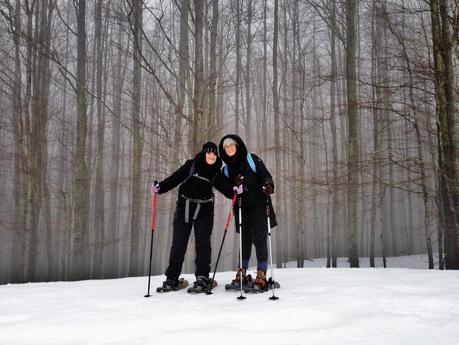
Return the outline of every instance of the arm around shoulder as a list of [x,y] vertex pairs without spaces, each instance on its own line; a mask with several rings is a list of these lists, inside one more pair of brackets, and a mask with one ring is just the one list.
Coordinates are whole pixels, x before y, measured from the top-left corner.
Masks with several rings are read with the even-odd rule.
[[221,172],[219,172],[215,178],[214,183],[214,187],[227,198],[231,199],[234,195],[233,186],[229,179]]

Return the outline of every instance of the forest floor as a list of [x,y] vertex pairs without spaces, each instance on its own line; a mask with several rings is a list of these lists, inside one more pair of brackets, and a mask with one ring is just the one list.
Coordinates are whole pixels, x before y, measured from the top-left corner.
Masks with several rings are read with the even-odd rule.
[[[271,292],[256,294],[245,294],[246,300],[238,300],[239,291],[225,291],[224,285],[233,278],[234,272],[218,272],[216,278],[219,283],[212,295],[190,294],[185,290],[161,294],[154,292],[163,280],[164,276],[152,276],[152,297],[144,298],[147,286],[147,277],[67,282],[12,284],[0,286],[0,345],[53,344],[126,344],[208,344],[229,345],[241,344],[286,345],[307,344],[318,345],[373,344],[454,345],[459,337],[459,276],[458,272],[421,269],[425,268],[426,256],[411,256],[400,258],[389,258],[392,268],[328,269],[322,267],[324,260],[307,261],[306,265],[318,267],[276,269],[274,273],[282,288],[274,291],[279,300],[270,300]],[[194,275],[184,274],[191,283]],[[411,268],[393,268],[397,261],[401,267]]]

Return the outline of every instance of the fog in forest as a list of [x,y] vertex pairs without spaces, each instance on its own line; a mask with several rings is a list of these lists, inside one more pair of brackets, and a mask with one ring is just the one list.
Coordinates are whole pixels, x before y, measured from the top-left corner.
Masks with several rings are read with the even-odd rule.
[[[302,268],[306,259],[327,258],[327,267],[337,267],[337,257],[347,257],[350,267],[359,267],[359,257],[380,258],[390,267],[388,257],[426,253],[431,269],[459,269],[459,150],[458,146],[459,6],[452,0],[237,0],[178,0],[168,1],[108,0],[102,1],[0,0],[0,283],[110,278],[148,275],[151,231],[152,181],[166,178],[198,152],[208,139],[218,144],[223,135],[233,133],[242,137],[250,151],[260,156],[274,178],[273,202],[279,224],[272,232],[274,264],[280,269],[292,261]],[[172,238],[172,224],[178,188],[158,196],[151,274],[165,274]],[[216,259],[231,201],[215,191],[215,215],[212,239],[212,270]],[[237,269],[239,242],[231,222],[218,270]],[[194,273],[194,241],[191,237],[182,273]]]

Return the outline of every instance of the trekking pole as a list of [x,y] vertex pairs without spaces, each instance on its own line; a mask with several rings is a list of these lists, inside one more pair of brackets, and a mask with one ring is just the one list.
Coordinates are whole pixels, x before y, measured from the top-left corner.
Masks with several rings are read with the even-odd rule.
[[[152,260],[153,240],[155,228],[155,220],[157,193],[153,191],[152,208],[151,231],[150,255],[149,264],[149,268],[148,287],[147,294],[143,297],[150,297],[150,286],[151,274]],[[158,182],[158,181],[155,180],[153,185],[156,186]]]
[[280,297],[276,297],[274,293],[275,283],[273,271],[272,252],[271,230],[270,223],[270,212],[269,197],[267,194],[266,199],[266,206],[267,218],[268,236],[269,246],[270,266],[271,273],[272,287],[272,296],[268,299],[273,300],[278,300],[279,298]]
[[241,197],[239,194],[238,200],[239,230],[239,257],[240,261],[239,265],[240,269],[240,291],[241,293],[239,297],[237,297],[238,300],[242,300],[246,299],[246,297],[242,295],[243,287],[243,278],[242,257],[242,202]]
[[232,200],[231,207],[228,214],[224,230],[224,233],[222,241],[220,247],[216,262],[212,278],[206,292],[207,295],[211,295],[212,293],[211,291],[212,287],[215,277],[218,265],[222,250],[231,218],[232,212],[235,202],[237,194],[235,192]]

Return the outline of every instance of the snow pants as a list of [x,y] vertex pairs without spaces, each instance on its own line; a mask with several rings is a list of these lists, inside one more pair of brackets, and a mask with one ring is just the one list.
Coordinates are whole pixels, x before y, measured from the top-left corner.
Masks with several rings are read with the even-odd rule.
[[214,212],[214,207],[213,203],[202,204],[195,220],[190,215],[187,223],[185,215],[186,211],[193,215],[197,207],[196,203],[191,202],[187,211],[184,199],[179,197],[174,215],[173,228],[173,237],[169,260],[169,265],[165,273],[168,279],[178,279],[181,273],[185,255],[192,228],[194,227],[196,257],[195,261],[196,267],[195,275],[209,277],[211,258],[211,235],[213,226]]

